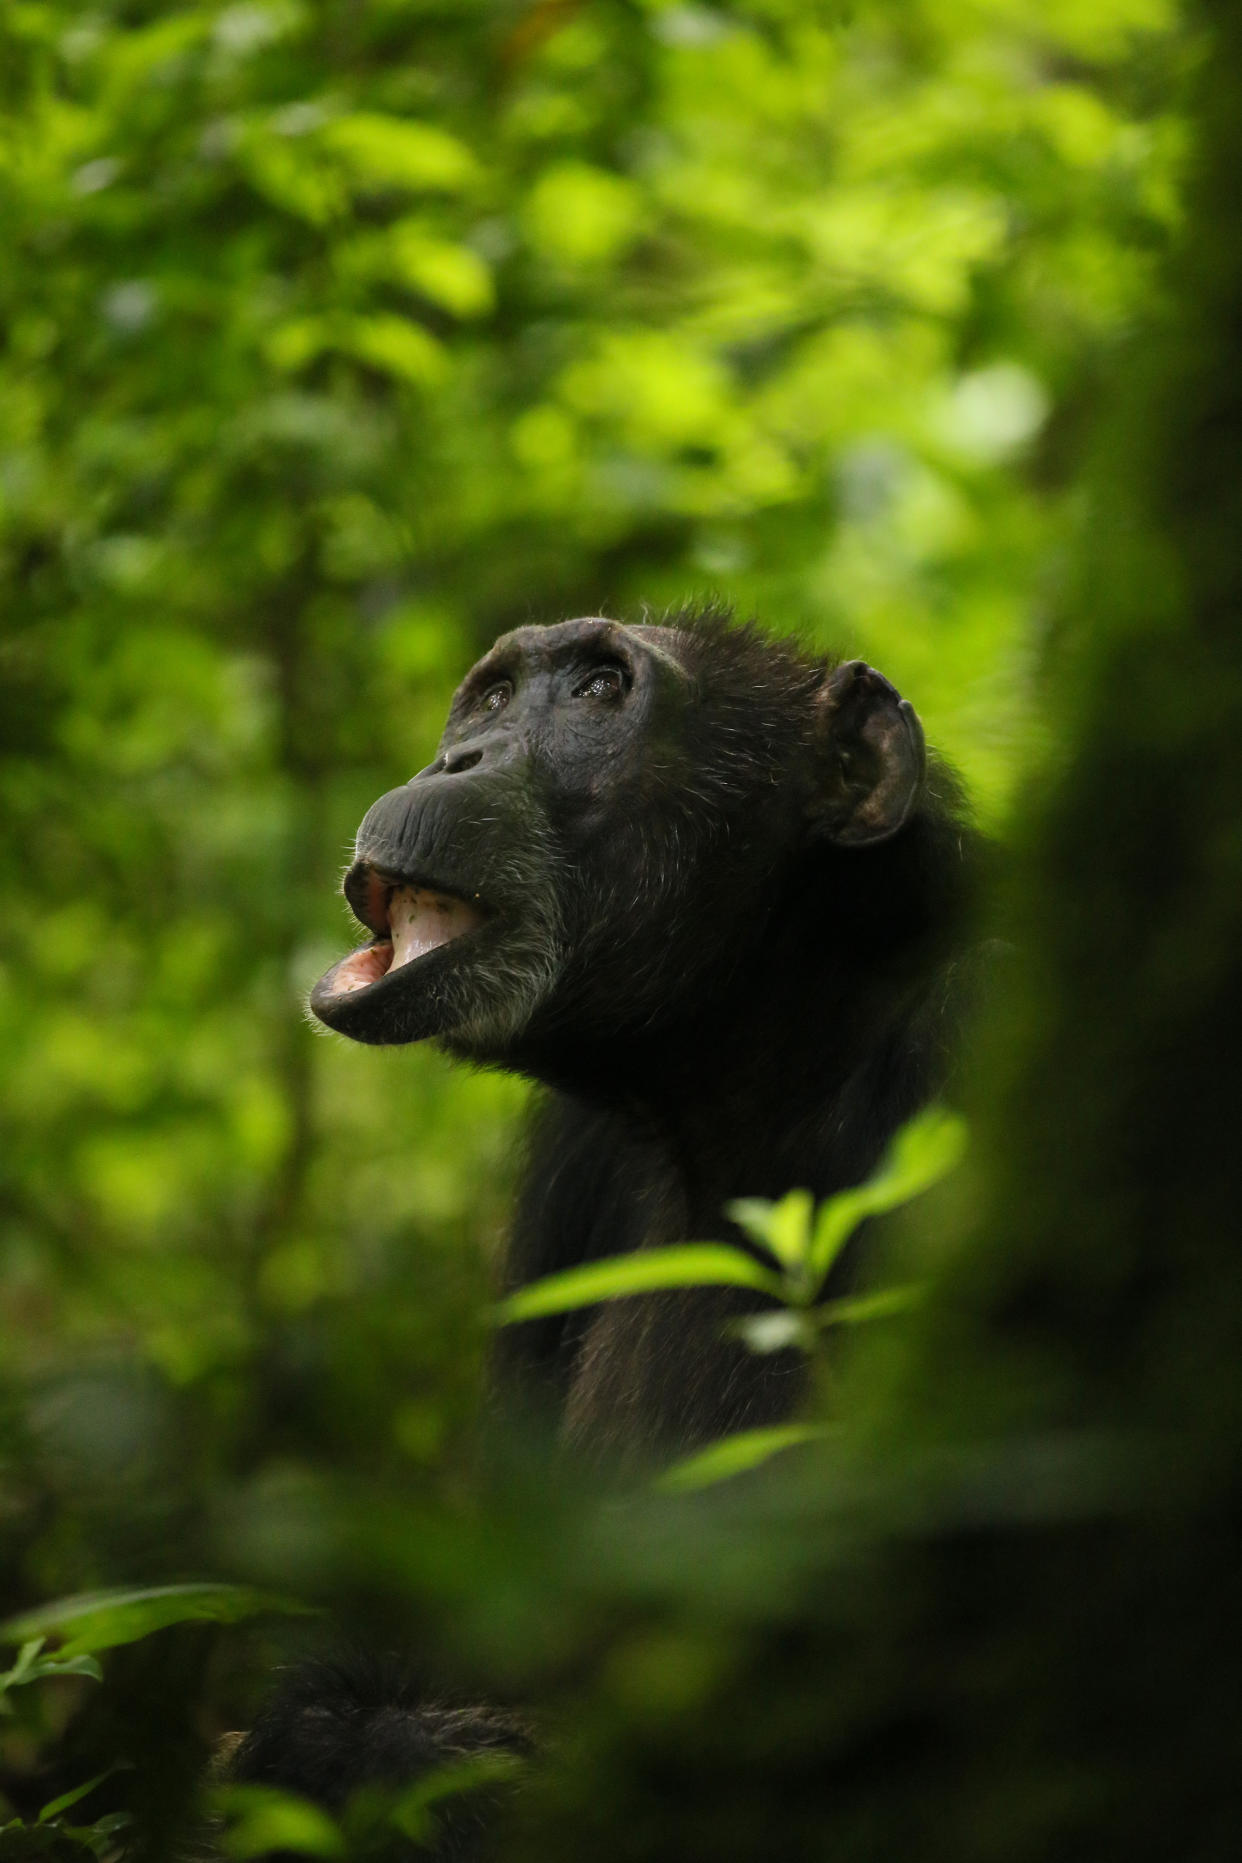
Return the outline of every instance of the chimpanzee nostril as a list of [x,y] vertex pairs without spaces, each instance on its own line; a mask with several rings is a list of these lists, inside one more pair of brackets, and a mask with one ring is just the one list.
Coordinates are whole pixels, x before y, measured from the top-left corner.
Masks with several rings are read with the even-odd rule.
[[482,751],[477,749],[464,749],[449,752],[443,760],[443,769],[445,774],[458,774],[472,769],[482,761]]

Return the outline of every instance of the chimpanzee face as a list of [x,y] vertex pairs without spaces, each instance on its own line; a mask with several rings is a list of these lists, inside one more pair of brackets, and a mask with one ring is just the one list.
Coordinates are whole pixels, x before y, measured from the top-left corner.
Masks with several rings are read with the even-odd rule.
[[503,1048],[551,998],[593,899],[602,907],[600,868],[618,873],[627,823],[634,810],[651,804],[657,764],[671,778],[678,715],[689,702],[689,676],[655,631],[595,619],[522,629],[503,637],[458,688],[435,762],[370,808],[358,832],[355,859],[344,881],[347,900],[375,938],[330,970],[311,994],[312,1009],[330,1026],[365,1042],[396,1043],[443,1035],[471,1050]]
[[[762,665],[744,655],[728,675],[728,639],[594,618],[518,630],[498,641],[458,688],[435,762],[367,811],[343,887],[352,910],[374,937],[328,971],[311,993],[311,1009],[328,1026],[363,1042],[393,1044],[438,1036],[458,1053],[512,1061],[533,1038],[546,1044],[567,1029],[579,1040],[646,1026],[736,959],[738,946],[760,927],[779,864],[822,816],[834,840],[884,839],[908,813],[922,771],[918,722],[885,681],[856,663],[835,672],[785,656],[759,637]],[[897,740],[898,788],[871,828],[857,826],[893,777],[890,738]],[[763,698],[768,685],[781,686],[776,706]]]

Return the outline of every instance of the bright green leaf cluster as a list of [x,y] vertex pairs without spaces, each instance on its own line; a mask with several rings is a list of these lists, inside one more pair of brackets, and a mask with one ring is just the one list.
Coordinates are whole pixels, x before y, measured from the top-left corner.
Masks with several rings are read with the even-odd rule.
[[[576,1267],[534,1282],[507,1297],[497,1309],[497,1320],[506,1324],[573,1310],[601,1301],[689,1286],[725,1285],[751,1289],[792,1310],[789,1316],[761,1314],[743,1324],[757,1329],[761,1350],[806,1340],[799,1313],[815,1307],[823,1287],[844,1246],[864,1219],[893,1211],[936,1184],[959,1162],[965,1145],[965,1126],[961,1118],[935,1107],[911,1120],[896,1137],[875,1174],[860,1186],[837,1193],[816,1208],[808,1191],[795,1190],[776,1203],[750,1199],[732,1202],[728,1213],[749,1238],[778,1264],[773,1270],[740,1248],[725,1244],[690,1244],[649,1249]],[[904,1289],[839,1300],[819,1308],[815,1323],[852,1323],[898,1311],[914,1297]]]

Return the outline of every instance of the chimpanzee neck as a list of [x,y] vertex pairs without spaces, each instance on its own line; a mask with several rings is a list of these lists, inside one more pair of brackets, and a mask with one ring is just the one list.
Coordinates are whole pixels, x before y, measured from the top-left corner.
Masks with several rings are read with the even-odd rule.
[[930,893],[920,878],[926,868],[917,839],[905,847],[874,855],[868,887],[838,859],[809,864],[793,876],[754,942],[717,981],[659,1027],[613,1036],[583,1057],[581,1080],[570,1069],[554,1084],[586,1103],[607,1104],[664,1155],[678,1182],[690,1233],[718,1233],[721,1205],[739,1195],[776,1197],[801,1186],[821,1198],[869,1174],[893,1132],[940,1088],[946,1062],[953,946],[958,942],[965,874],[960,862],[952,885]]
[[927,992],[904,980],[896,1000],[867,981],[843,975],[791,1005],[782,991],[755,979],[743,1013],[708,1010],[692,1043],[654,1044],[644,1081],[634,1087],[632,1114],[665,1151],[683,1186],[689,1220],[695,1231],[710,1234],[724,1202],[741,1195],[777,1198],[793,1187],[809,1188],[820,1199],[868,1174],[892,1132],[935,1090],[940,1045]]

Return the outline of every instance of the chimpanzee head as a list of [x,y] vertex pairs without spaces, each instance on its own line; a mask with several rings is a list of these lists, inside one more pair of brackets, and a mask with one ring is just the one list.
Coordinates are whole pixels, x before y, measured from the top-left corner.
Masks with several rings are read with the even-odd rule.
[[363,1042],[391,1044],[436,1037],[458,1053],[541,1071],[528,1057],[554,1052],[558,1041],[590,1042],[647,1030],[710,1000],[756,951],[794,871],[826,850],[863,849],[896,836],[916,808],[924,776],[924,739],[915,713],[886,680],[859,661],[833,666],[712,614],[649,627],[591,618],[517,630],[498,641],[457,690],[436,760],[408,782],[378,799],[361,824],[344,894],[373,939],[334,966],[311,992],[311,1008],[326,1025]]

